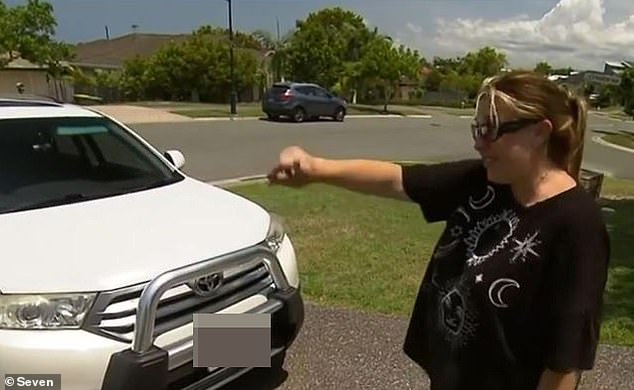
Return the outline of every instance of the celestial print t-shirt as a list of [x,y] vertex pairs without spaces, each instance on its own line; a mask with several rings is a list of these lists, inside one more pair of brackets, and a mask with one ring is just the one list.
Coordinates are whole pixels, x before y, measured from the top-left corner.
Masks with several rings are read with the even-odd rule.
[[404,346],[405,353],[425,370],[430,378],[432,390],[485,389],[536,389],[541,375],[546,368],[557,371],[592,369],[598,342],[603,292],[606,282],[610,248],[608,233],[599,207],[591,195],[578,186],[529,207],[524,207],[516,201],[509,187],[489,182],[481,160],[465,160],[433,165],[409,165],[402,168],[404,188],[409,197],[420,206],[425,219],[429,222],[445,221],[446,225],[429,262],[415,302]]

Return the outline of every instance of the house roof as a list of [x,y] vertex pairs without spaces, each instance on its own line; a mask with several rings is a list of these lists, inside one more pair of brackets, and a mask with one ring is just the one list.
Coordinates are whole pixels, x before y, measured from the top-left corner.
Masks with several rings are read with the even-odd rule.
[[[119,37],[110,39],[103,39],[77,44],[74,48],[76,56],[72,63],[76,65],[91,67],[112,68],[120,68],[128,60],[133,58],[138,55],[143,57],[152,55],[163,46],[172,42],[178,43],[184,41],[190,37],[190,34],[163,34],[141,33],[133,33]],[[260,59],[266,56],[266,51],[261,51],[253,50]]]
[[149,56],[165,45],[171,42],[180,42],[185,40],[190,35],[186,34],[160,34],[133,33],[119,37],[110,39],[103,39],[77,44],[74,48],[76,56],[72,63],[96,66],[113,67],[121,67],[126,60],[139,56]]
[[33,70],[41,70],[46,69],[46,66],[36,64],[22,58],[17,58],[15,59],[14,59],[5,66],[5,69],[12,69]]

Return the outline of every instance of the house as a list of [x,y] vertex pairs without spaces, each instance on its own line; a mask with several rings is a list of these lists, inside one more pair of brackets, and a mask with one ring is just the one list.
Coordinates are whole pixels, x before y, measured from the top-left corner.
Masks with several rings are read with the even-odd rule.
[[88,70],[101,69],[106,70],[121,69],[126,61],[137,56],[146,57],[150,56],[167,44],[183,42],[188,38],[188,35],[182,34],[162,34],[132,33],[120,37],[109,39],[101,39],[77,44],[74,48],[75,54],[75,58],[72,62],[73,65],[83,70]]
[[634,64],[634,62],[630,61],[612,62],[614,61],[606,61],[604,65],[604,69],[603,73],[608,74],[614,75],[618,75],[623,72],[623,70],[627,69],[632,67],[632,64]]
[[606,85],[619,85],[621,80],[621,73],[626,69],[630,68],[634,62],[628,61],[615,62],[613,61],[604,61],[604,69],[602,72],[590,70],[584,71],[573,72],[569,75],[552,75],[548,78],[553,80],[571,90],[577,93],[583,94],[588,86],[598,87],[600,88]]
[[[191,34],[171,34],[135,33],[137,32],[110,39],[101,39],[77,44],[74,48],[75,57],[71,64],[82,71],[86,75],[91,75],[98,71],[119,70],[123,69],[125,62],[138,56],[143,57],[149,57],[167,44],[184,42]],[[244,91],[240,96],[240,101],[252,101],[260,99],[261,89],[255,85],[252,90]],[[255,51],[259,61],[268,61],[265,51]],[[97,93],[93,87],[81,86],[80,89],[85,93]]]
[[[46,66],[33,63],[25,59],[19,57],[13,59],[5,66],[0,69],[0,94],[14,94],[21,92],[25,94],[34,95],[49,96],[64,101],[72,101],[73,92],[73,85],[67,80],[56,80],[51,78]],[[18,91],[18,83],[22,86],[21,91]],[[68,65],[64,63],[61,65]]]

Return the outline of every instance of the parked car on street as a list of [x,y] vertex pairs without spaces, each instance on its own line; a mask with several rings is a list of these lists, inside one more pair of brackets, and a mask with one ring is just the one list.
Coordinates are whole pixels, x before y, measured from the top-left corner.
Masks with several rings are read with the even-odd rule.
[[0,343],[0,368],[3,373],[36,374],[61,374],[62,390],[189,389],[214,389],[248,372],[249,368],[215,367],[193,367],[193,314],[198,313],[269,313],[271,317],[271,364],[274,369],[283,365],[286,350],[297,337],[305,317],[294,248],[280,218],[246,198],[187,176],[181,170],[186,160],[181,152],[171,150],[161,153],[120,121],[89,108],[43,100],[0,98]]
[[282,116],[289,117],[296,122],[302,122],[308,119],[314,120],[324,117],[329,117],[337,121],[343,121],[347,113],[347,102],[343,99],[335,95],[318,85],[310,83],[279,82],[274,84],[265,94],[262,100],[262,109],[269,119],[276,120]]

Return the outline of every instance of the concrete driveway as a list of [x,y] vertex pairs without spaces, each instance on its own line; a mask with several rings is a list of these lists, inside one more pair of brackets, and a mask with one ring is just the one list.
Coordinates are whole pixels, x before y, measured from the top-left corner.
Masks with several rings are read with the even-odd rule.
[[90,107],[105,114],[112,116],[125,123],[132,123],[136,124],[143,123],[160,123],[183,122],[194,121],[190,117],[184,116],[171,113],[165,110],[153,108],[128,105],[95,105]]
[[[262,369],[255,370],[224,390],[234,390],[254,389],[261,390],[323,390],[357,389],[380,390],[409,389],[429,389],[429,381],[426,375],[402,353],[401,348],[407,325],[407,319],[373,314],[365,314],[353,310],[328,308],[307,304],[305,325],[296,342],[289,352],[283,372],[272,374]],[[580,390],[613,389],[634,389],[634,373],[630,370],[634,363],[634,350],[630,348],[601,346],[598,355],[596,369],[583,375]]]

